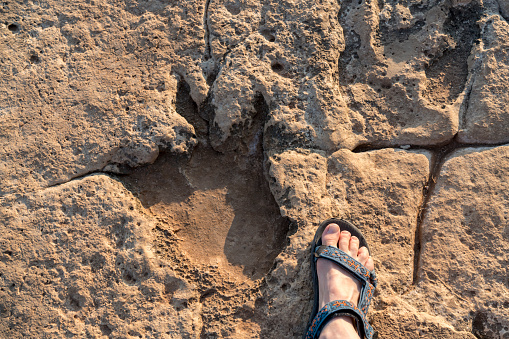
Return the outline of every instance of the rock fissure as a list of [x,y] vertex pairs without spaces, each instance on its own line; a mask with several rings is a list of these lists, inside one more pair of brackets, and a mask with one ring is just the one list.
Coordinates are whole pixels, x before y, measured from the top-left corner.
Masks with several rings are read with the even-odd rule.
[[204,15],[203,19],[203,23],[205,30],[205,34],[204,38],[206,47],[204,55],[205,59],[209,59],[212,57],[211,52],[210,38],[209,17],[209,10],[210,2],[213,0],[206,0],[205,3]]
[[380,338],[497,338],[507,336],[509,295],[505,268],[508,262],[509,216],[509,111],[508,2],[500,0],[407,1],[387,0],[304,1],[212,0],[163,1],[48,0],[44,2],[6,1],[0,4],[0,114],[0,246],[0,338],[73,336],[139,338],[299,338],[304,333],[312,297],[309,276],[309,242],[321,220],[333,216],[351,220],[364,231],[375,259],[380,284],[368,315]]
[[413,277],[412,284],[416,285],[418,278],[422,239],[422,225],[430,197],[433,193],[437,178],[440,174],[440,170],[446,156],[456,149],[459,144],[454,139],[442,146],[433,148],[428,150],[432,152],[432,157],[430,167],[429,177],[423,189],[423,196],[421,206],[418,213],[417,220],[417,224],[415,230],[414,254]]
[[446,144],[441,146],[429,148],[424,147],[415,149],[424,149],[432,152],[432,160],[430,164],[430,172],[428,180],[423,190],[423,198],[421,206],[418,213],[417,222],[415,233],[414,256],[413,281],[414,285],[418,283],[418,278],[420,263],[422,241],[422,227],[427,211],[427,207],[431,197],[434,193],[435,186],[440,175],[441,169],[448,155],[460,149],[467,148],[479,148],[503,146],[507,143],[493,144],[470,144],[460,143],[456,137]]
[[77,181],[89,176],[96,174],[107,174],[107,175],[111,174],[110,172],[106,172],[101,170],[96,170],[98,171],[93,171],[78,175],[79,176],[73,177],[72,177],[64,181],[59,182],[52,184],[49,185],[45,187],[41,187],[39,190],[33,191],[28,191],[27,193],[37,192],[38,191],[42,191],[49,188],[59,187],[60,186],[68,183],[73,181]]
[[[469,103],[472,91],[473,85],[473,83],[475,79],[475,75],[473,75],[471,71],[469,74],[469,78],[467,79],[467,83],[465,87],[465,97],[462,104],[461,104],[459,112],[459,127],[460,129],[465,125],[467,117],[467,113],[469,108]],[[481,62],[482,61],[476,61],[476,65],[479,67]]]
[[[432,156],[430,164],[430,169],[429,176],[423,188],[422,199],[421,205],[418,211],[417,222],[415,229],[413,263],[412,284],[416,285],[418,282],[420,268],[422,241],[423,243],[422,232],[422,227],[425,217],[430,199],[433,196],[436,183],[440,175],[441,168],[448,155],[460,149],[467,148],[474,148],[498,147],[506,145],[506,143],[491,144],[481,143],[470,144],[466,143],[462,143],[457,140],[457,135],[448,142],[439,146],[434,146],[430,147],[424,146],[407,145],[399,148],[411,151],[412,150],[418,151],[423,150],[431,152]],[[360,145],[351,152],[358,154],[386,149],[388,147],[381,147],[366,145]]]

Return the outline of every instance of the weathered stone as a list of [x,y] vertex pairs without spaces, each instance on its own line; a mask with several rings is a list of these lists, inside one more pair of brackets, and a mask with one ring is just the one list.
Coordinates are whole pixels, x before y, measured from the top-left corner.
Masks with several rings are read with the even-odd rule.
[[106,336],[121,337],[140,336],[145,337],[198,338],[201,326],[201,304],[197,302],[197,293],[195,288],[177,275],[166,262],[159,259],[152,250],[151,230],[154,226],[154,221],[143,214],[137,201],[121,184],[104,175],[95,175],[26,195],[8,195],[3,198],[0,213],[2,219],[0,270],[0,299],[2,314],[0,318],[0,336],[4,338],[19,338],[39,336],[61,338],[73,335],[80,337],[95,337]]
[[332,216],[331,206],[331,202],[327,194],[327,159],[324,152],[299,149],[290,151],[272,156],[269,161],[270,165],[269,174],[273,181],[271,187],[274,196],[280,207],[282,215],[290,218],[295,222],[303,222],[306,220],[311,220],[316,223],[322,219]]
[[420,298],[420,295],[412,292],[402,298],[398,296],[387,297],[383,296],[378,296],[375,307],[376,309],[370,317],[372,324],[378,333],[378,338],[382,339],[399,338],[425,338],[464,339],[475,339],[476,337],[469,331],[460,331],[456,330],[444,319],[439,316],[432,316],[428,310],[423,310],[419,307],[412,306],[408,303],[408,299]]
[[[318,223],[332,216],[344,218],[351,221],[362,229],[368,241],[375,260],[380,281],[380,294],[386,298],[407,292],[412,282],[414,259],[414,240],[417,224],[417,216],[423,199],[422,192],[429,175],[429,153],[389,149],[357,153],[346,150],[337,151],[327,158],[322,154],[303,150],[289,151],[275,155],[270,160],[270,174],[273,179],[271,187],[283,213],[301,227],[290,238],[290,244],[276,260],[277,265],[268,278],[267,298],[270,299],[268,312],[275,325],[269,329],[281,336],[286,332],[296,335],[304,330],[305,323],[276,322],[277,317],[286,318],[283,314],[291,314],[293,318],[306,319],[309,312],[309,302],[311,295],[308,246],[315,232]],[[384,327],[390,325],[381,320]]]
[[[412,282],[414,245],[414,240],[417,223],[417,216],[423,200],[423,189],[428,179],[430,154],[426,152],[418,153],[403,150],[386,149],[377,151],[357,153],[341,150],[333,154],[329,160],[329,169],[328,191],[331,198],[336,204],[336,210],[345,218],[359,225],[364,232],[370,244],[370,248],[379,266],[378,271],[382,282],[388,283],[387,287],[400,294],[406,291]],[[387,291],[380,293],[392,293]]]
[[[339,13],[339,19],[345,36],[345,49],[339,60],[339,82],[350,110],[350,114],[356,123],[353,127],[353,131],[359,138],[358,144],[391,145],[415,144],[420,145],[440,143],[453,137],[457,130],[459,105],[466,76],[466,59],[473,41],[458,41],[471,32],[461,32],[466,27],[475,26],[476,18],[467,18],[458,32],[450,32],[448,26],[462,10],[457,11],[445,3],[434,6],[420,6],[416,4],[406,7],[395,1],[370,1],[360,5],[353,1],[344,3]],[[433,65],[438,63],[456,65],[443,73],[438,73]],[[455,57],[443,54],[449,50],[454,51]],[[459,72],[452,68],[464,68],[465,72]]]
[[[444,154],[458,146],[457,140],[447,143],[458,133],[460,143],[507,143],[507,23],[509,8],[505,0],[400,1],[208,0],[170,1],[49,0],[35,2],[5,1],[0,4],[0,232],[0,337],[147,337],[260,338],[299,337],[304,330],[311,303],[309,244],[320,221],[332,216],[347,218],[362,228],[370,244],[381,283],[368,316],[382,338],[507,338],[507,281],[502,274],[507,264],[507,230],[496,230],[494,219],[502,222],[505,196],[506,149],[462,151],[449,157],[428,208],[420,237],[420,209],[430,196],[426,185],[432,186]],[[101,174],[78,179],[93,172],[116,172],[133,197],[114,179]],[[450,247],[448,233],[456,234],[459,242]],[[466,214],[474,206],[479,213],[475,218]],[[485,251],[480,239],[492,247]]]
[[493,148],[469,148],[458,150],[448,157],[441,170],[422,225],[422,244],[418,286],[429,305],[426,312],[445,318],[455,329],[470,331],[480,338],[507,338],[509,322],[509,284],[507,268],[509,261],[509,184],[506,177],[509,172],[509,145]]
[[[212,143],[216,149],[232,148],[230,138],[238,133],[239,126],[249,126],[255,116],[253,106],[257,96],[261,95],[270,109],[267,126],[266,139],[272,148],[283,148],[291,144],[299,146],[313,146],[323,149],[335,149],[337,142],[332,140],[331,133],[335,132],[335,138],[349,145],[355,145],[355,137],[349,131],[349,123],[344,113],[346,108],[338,88],[334,86],[335,65],[342,47],[340,29],[335,14],[339,5],[334,1],[326,1],[320,4],[301,1],[274,2],[270,1],[252,2],[240,7],[241,11],[232,19],[210,15],[212,57],[218,62],[223,58],[215,81],[211,88],[212,104],[215,110],[211,122],[211,133]],[[250,17],[232,38],[230,34],[232,25],[224,25],[225,21],[237,27],[242,17]],[[211,7],[223,12],[229,4],[212,2]],[[261,12],[253,13],[259,7]]]
[[[264,5],[259,18],[256,2],[245,4],[235,18],[229,16],[209,16],[211,34],[210,41],[213,58],[224,58],[211,91],[215,113],[211,120],[213,144],[217,149],[224,149],[223,143],[238,132],[238,127],[250,124],[254,116],[253,104],[256,95],[262,95],[271,110],[266,129],[267,148],[282,149],[291,146],[320,149],[332,152],[340,148],[352,149],[360,145],[422,145],[439,144],[452,138],[458,131],[460,105],[464,102],[468,71],[467,60],[480,32],[477,22],[481,13],[480,4],[473,2],[407,8],[391,1],[379,2],[369,1],[360,5],[354,2],[318,4],[297,1],[276,6]],[[224,5],[214,4],[210,8],[228,12]],[[232,26],[237,27],[236,34],[230,38]],[[250,19],[241,25],[240,20],[247,15]],[[286,22],[307,23],[290,26]],[[332,17],[325,13],[338,13]],[[334,65],[339,59],[339,69]]]
[[[180,73],[191,86],[191,91],[198,103],[204,100],[208,88],[203,77],[193,75],[197,66],[190,58],[202,55],[203,46],[203,29],[193,21],[201,20],[204,6],[195,1],[188,1],[182,6],[159,3],[145,6],[134,3],[122,6],[105,2],[90,3],[52,1],[30,6],[14,2],[4,5],[2,20],[17,27],[14,32],[5,25],[0,29],[2,66],[0,70],[0,169],[0,195],[24,189],[32,190],[64,182],[74,177],[100,170],[108,164],[130,166],[136,166],[153,161],[161,148],[177,153],[188,152],[196,143],[193,127],[175,112],[174,103],[177,86],[176,73]],[[195,27],[196,32],[186,31],[185,37],[178,33],[182,26]],[[173,64],[164,61],[172,55],[174,60]]]
[[509,94],[507,90],[509,83],[509,24],[498,15],[493,15],[484,19],[483,40],[482,48],[477,52],[473,62],[473,79],[468,102],[468,107],[463,118],[463,122],[458,135],[460,141],[470,143],[500,143],[509,141]]

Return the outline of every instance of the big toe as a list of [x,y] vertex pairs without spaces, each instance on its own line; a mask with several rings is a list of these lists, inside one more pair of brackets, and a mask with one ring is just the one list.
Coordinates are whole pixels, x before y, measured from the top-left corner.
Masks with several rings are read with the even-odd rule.
[[331,223],[325,228],[323,233],[322,236],[322,244],[337,247],[338,245],[339,237],[340,235],[339,230],[340,232],[340,227],[336,224],[335,223]]

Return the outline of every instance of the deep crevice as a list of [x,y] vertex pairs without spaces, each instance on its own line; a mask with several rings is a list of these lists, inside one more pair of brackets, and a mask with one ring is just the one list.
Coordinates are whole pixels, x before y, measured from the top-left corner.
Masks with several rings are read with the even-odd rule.
[[[416,229],[415,229],[414,252],[413,278],[412,285],[417,284],[419,276],[421,250],[422,246],[422,227],[430,198],[433,194],[440,172],[447,156],[460,149],[469,148],[491,148],[509,145],[505,142],[495,144],[479,143],[475,144],[471,143],[463,143],[459,142],[456,134],[456,136],[445,143],[435,146],[415,146],[409,145],[403,149],[410,151],[423,150],[430,151],[432,155],[428,179],[423,188],[423,197],[421,205],[418,212]],[[360,145],[351,152],[357,153],[368,152],[384,149],[389,147],[365,145]]]
[[420,266],[420,259],[422,244],[422,225],[424,221],[427,210],[427,206],[432,195],[433,195],[438,178],[443,165],[447,157],[454,152],[461,149],[470,148],[492,148],[507,145],[507,143],[491,144],[474,144],[460,143],[456,136],[448,143],[441,146],[430,148],[421,148],[432,152],[432,160],[430,166],[430,172],[428,180],[423,189],[423,200],[418,214],[414,245],[414,259],[413,280],[412,284],[415,285],[418,281],[418,277]]
[[482,61],[477,61],[478,64],[474,65],[474,66],[467,79],[465,89],[465,98],[464,98],[459,110],[459,128],[461,129],[465,126],[466,122],[467,114],[469,106],[469,102],[476,74],[475,73],[475,69],[479,68]]
[[422,226],[427,208],[428,203],[434,190],[439,174],[445,158],[448,155],[458,148],[458,143],[454,137],[449,143],[428,150],[432,152],[432,156],[430,166],[430,170],[427,182],[423,188],[423,197],[421,205],[418,212],[416,230],[415,228],[414,247],[414,254],[413,277],[412,285],[417,284],[420,261],[422,238]]
[[456,144],[455,149],[469,148],[473,148],[494,147],[504,146],[508,144],[507,142],[493,143],[463,143],[457,140],[457,134],[454,137],[444,142],[434,145],[419,145],[407,144],[395,145],[391,146],[383,145],[361,144],[356,147],[351,151],[354,153],[359,153],[368,152],[390,148],[402,150],[410,150],[408,151],[417,150],[425,150],[429,151],[434,152],[452,143]]
[[[399,148],[397,147],[399,146],[390,146],[384,145],[386,146],[380,145],[382,146],[374,145],[373,145],[369,143],[365,144],[361,144],[355,147],[352,151],[354,153],[360,153],[374,151],[389,148]],[[401,148],[401,146],[399,147],[400,148]]]
[[209,13],[209,7],[211,0],[206,0],[205,5],[203,23],[204,21],[205,37],[204,36],[205,44],[205,51],[204,56],[206,60],[210,59],[211,57],[210,33],[210,30],[208,25]]
[[82,174],[72,177],[65,181],[55,183],[42,188],[42,190],[49,188],[57,187],[64,184],[68,183],[72,181],[79,180],[92,175],[97,174],[101,174],[108,175],[108,176],[112,175],[111,173],[100,170],[95,170],[97,171],[93,171]]

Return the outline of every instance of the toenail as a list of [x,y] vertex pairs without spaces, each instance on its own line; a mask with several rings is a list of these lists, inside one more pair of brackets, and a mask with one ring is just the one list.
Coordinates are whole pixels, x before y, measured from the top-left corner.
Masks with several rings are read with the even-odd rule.
[[331,234],[335,233],[339,230],[337,225],[332,225],[332,224],[328,226],[325,234]]

